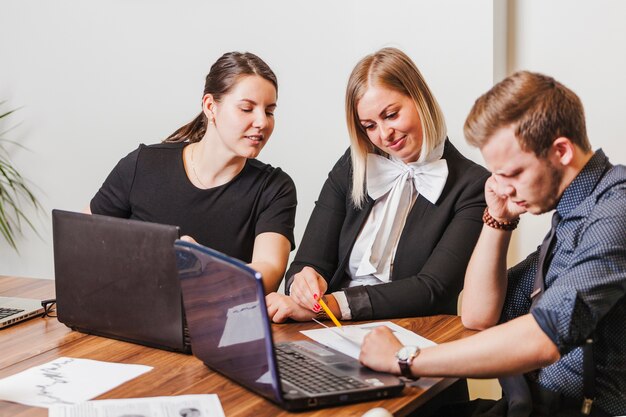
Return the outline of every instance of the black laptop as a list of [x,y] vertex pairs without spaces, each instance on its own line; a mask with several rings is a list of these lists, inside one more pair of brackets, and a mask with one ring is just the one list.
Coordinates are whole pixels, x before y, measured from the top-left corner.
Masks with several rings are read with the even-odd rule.
[[173,243],[179,236],[178,227],[147,222],[56,210],[52,210],[53,228],[54,260],[57,312],[58,320],[74,330],[173,351],[190,352],[189,342],[185,327],[181,292],[176,265]]
[[190,333],[193,353],[209,367],[254,392],[267,398],[288,410],[300,410],[383,398],[399,394],[405,385],[394,375],[375,372],[361,365],[356,359],[312,341],[302,341],[274,344],[266,307],[261,275],[239,261],[200,245],[177,241],[175,247],[186,315]]

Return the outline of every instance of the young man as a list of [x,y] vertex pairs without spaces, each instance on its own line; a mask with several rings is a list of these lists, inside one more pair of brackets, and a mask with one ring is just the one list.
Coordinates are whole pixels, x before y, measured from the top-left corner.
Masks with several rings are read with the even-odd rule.
[[[464,326],[484,331],[471,337],[419,351],[411,347],[405,347],[384,327],[376,328],[364,341],[360,358],[362,363],[377,370],[415,376],[500,377],[505,397],[495,405],[479,402],[464,405],[463,412],[469,415],[479,415],[485,407],[491,407],[491,415],[626,415],[626,220],[626,166],[612,166],[601,150],[593,152],[587,138],[582,103],[573,92],[550,77],[530,72],[518,72],[499,83],[476,101],[465,124],[467,141],[479,148],[492,174],[485,187],[487,206],[483,219],[485,223],[466,272],[462,312]],[[519,264],[506,271],[506,256],[512,232],[523,213],[541,214],[554,209],[553,228],[540,248]]]

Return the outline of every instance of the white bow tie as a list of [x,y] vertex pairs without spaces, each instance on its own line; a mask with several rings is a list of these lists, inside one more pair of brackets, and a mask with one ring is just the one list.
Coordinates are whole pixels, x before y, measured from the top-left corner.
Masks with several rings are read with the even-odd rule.
[[442,143],[421,161],[407,164],[400,161],[373,154],[368,154],[366,173],[368,194],[374,201],[386,195],[384,200],[379,201],[384,205],[375,211],[379,214],[375,220],[374,228],[356,272],[356,276],[372,275],[384,282],[390,281],[391,265],[401,233],[416,196],[410,184],[414,184],[414,189],[434,205],[439,198],[445,185],[448,174],[447,162],[442,158],[444,144]]
[[367,187],[368,193],[372,199],[376,200],[387,193],[395,186],[403,183],[409,179],[412,179],[416,190],[432,203],[435,204],[442,192],[446,182],[448,173],[447,163],[444,159],[440,159],[430,162],[418,162],[405,164],[399,161],[392,160],[379,155],[372,154],[368,154],[367,165]]

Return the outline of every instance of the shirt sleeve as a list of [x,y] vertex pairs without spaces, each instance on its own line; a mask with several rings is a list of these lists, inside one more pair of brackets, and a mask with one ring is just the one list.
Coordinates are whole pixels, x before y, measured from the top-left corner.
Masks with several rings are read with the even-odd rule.
[[340,309],[341,313],[341,320],[351,320],[352,316],[348,301],[346,296],[343,291],[337,291],[332,293]]
[[103,184],[90,203],[91,213],[123,218],[130,218],[132,213],[130,201],[130,195],[135,176],[138,157],[141,146],[121,159],[108,176]]
[[297,197],[295,185],[292,179],[284,172],[279,168],[275,168],[271,175],[268,186],[264,193],[263,201],[264,199],[263,209],[260,214],[255,227],[255,235],[257,236],[262,233],[273,232],[283,235],[290,241],[292,251],[295,247],[294,229],[297,201]]
[[580,345],[592,334],[602,319],[624,298],[626,291],[626,219],[626,194],[622,193],[621,198],[598,204],[587,221],[578,239],[578,243],[571,257],[574,261],[545,292],[531,312],[538,324],[563,354]]
[[349,177],[350,171],[350,154],[348,149],[338,161],[329,174],[323,186],[307,225],[297,253],[286,274],[287,281],[285,286],[287,295],[295,274],[299,272],[306,266],[312,267],[329,282],[337,270],[339,262],[338,256],[341,231],[346,217],[346,209]]

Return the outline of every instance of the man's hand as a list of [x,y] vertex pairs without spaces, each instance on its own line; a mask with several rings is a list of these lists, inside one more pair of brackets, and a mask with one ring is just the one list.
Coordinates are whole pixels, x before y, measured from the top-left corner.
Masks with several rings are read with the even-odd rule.
[[281,323],[290,318],[297,321],[309,321],[317,315],[313,311],[303,308],[294,301],[292,297],[274,292],[266,295],[266,301],[269,318],[274,322]]
[[500,222],[509,221],[513,221],[526,211],[526,209],[514,203],[509,196],[510,192],[507,185],[499,184],[495,175],[492,174],[487,180],[485,184],[485,199],[488,207],[489,213],[493,218]]
[[376,371],[391,373],[399,375],[400,371],[396,354],[403,346],[401,342],[394,336],[392,331],[386,326],[380,326],[375,328],[368,334],[365,337],[362,344],[359,359],[362,364]]

